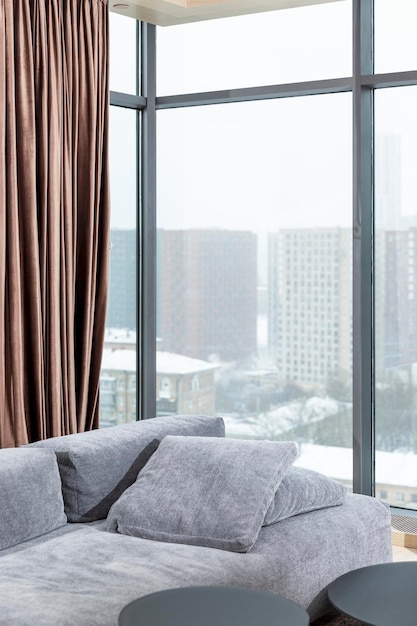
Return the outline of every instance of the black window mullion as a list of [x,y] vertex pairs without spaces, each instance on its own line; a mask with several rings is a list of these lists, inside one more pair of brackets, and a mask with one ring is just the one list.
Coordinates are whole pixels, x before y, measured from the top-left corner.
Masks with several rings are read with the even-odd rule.
[[373,496],[375,483],[374,442],[374,348],[373,279],[374,263],[373,234],[374,230],[373,207],[373,92],[372,86],[363,84],[362,77],[373,73],[373,0],[353,0],[353,320],[352,324],[353,342],[353,491]]
[[139,206],[139,229],[137,258],[138,294],[138,330],[137,355],[138,389],[138,419],[156,417],[156,109],[155,105],[156,95],[156,39],[155,26],[143,22],[141,33],[141,86],[142,94],[146,99],[146,106],[142,114],[140,154],[140,182],[141,196]]

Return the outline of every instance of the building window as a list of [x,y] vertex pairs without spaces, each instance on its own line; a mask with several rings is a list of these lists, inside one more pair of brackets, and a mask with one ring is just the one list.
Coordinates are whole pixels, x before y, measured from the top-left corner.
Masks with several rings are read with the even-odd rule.
[[194,392],[199,390],[201,386],[201,383],[199,375],[194,375],[191,380],[190,386],[190,390]]
[[172,394],[172,386],[171,379],[167,377],[163,377],[160,383],[160,388],[159,397],[162,398],[166,399],[170,399]]

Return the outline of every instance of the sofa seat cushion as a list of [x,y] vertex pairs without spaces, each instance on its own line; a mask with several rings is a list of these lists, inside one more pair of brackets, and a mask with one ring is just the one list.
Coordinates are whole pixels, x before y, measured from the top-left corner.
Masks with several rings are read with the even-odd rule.
[[194,585],[231,585],[271,591],[289,598],[307,608],[313,619],[329,607],[326,592],[327,585],[338,576],[353,568],[391,560],[390,512],[374,498],[348,494],[343,505],[297,516],[261,529],[257,541],[251,551],[244,554],[196,546],[159,542],[107,532],[88,525],[70,524],[68,534],[53,533],[41,543],[28,544],[28,548],[0,556],[0,602],[2,623],[12,626],[116,626],[119,613],[126,604],[143,595],[169,588]]
[[281,442],[200,437],[167,436],[161,442],[158,448],[134,483],[111,508],[108,518],[108,529],[114,532],[162,541],[184,543],[240,552],[247,552],[254,545],[268,508],[280,483],[297,456],[297,445],[292,442]]
[[61,488],[61,481],[55,454],[50,450],[30,449],[0,449],[0,550],[31,539],[65,525],[67,521],[64,511],[64,506]]
[[218,417],[194,416],[179,416],[175,415],[150,419],[112,427],[48,439],[30,444],[24,448],[47,448],[53,450],[57,456],[62,482],[62,487],[66,514],[69,522],[89,522],[106,518],[110,508],[128,486],[133,484],[142,468],[156,449],[161,439],[166,435],[170,434],[224,437],[224,421]]

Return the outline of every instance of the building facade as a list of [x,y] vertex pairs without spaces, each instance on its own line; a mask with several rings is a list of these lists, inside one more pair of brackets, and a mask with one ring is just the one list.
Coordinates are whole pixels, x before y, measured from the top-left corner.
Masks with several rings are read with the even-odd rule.
[[269,236],[269,278],[268,343],[270,353],[276,364],[283,385],[291,383],[309,387],[326,385],[331,378],[341,382],[351,378],[352,366],[352,273],[351,230],[342,228],[286,229]]
[[158,351],[157,356],[157,415],[186,414],[213,415],[215,411],[215,373],[218,367],[210,363],[176,354]]
[[103,351],[102,367],[100,379],[100,427],[104,427],[137,421],[136,390],[136,350],[123,348],[110,348],[106,347]]
[[[215,411],[215,375],[218,367],[211,363],[176,354],[157,351],[157,382],[156,395],[157,415],[188,414],[213,415]],[[106,332],[100,381],[100,427],[112,426],[137,420],[136,396],[136,376],[137,366],[136,333],[126,329],[107,329]]]
[[385,299],[383,310],[384,314],[382,322],[383,326],[384,349],[383,354],[383,367],[385,371],[406,368],[411,368],[412,364],[417,362],[417,228],[413,227],[405,230],[386,231],[383,235],[385,245],[381,252],[384,263],[385,287],[384,291]]
[[111,229],[111,238],[110,277],[106,324],[106,328],[124,328],[136,330],[136,238],[136,230]]
[[257,241],[255,233],[247,232],[219,230],[159,230],[158,235],[158,336],[164,351],[176,353],[203,360],[230,361],[240,361],[251,357],[257,351]]

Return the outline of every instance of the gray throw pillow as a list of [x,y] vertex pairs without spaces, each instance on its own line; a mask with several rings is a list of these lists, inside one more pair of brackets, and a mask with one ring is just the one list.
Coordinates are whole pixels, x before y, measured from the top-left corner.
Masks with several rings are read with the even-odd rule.
[[239,552],[248,552],[256,541],[267,510],[282,479],[297,455],[297,445],[292,442],[280,442],[194,437],[166,436],[132,486],[128,488],[112,507],[107,518],[107,530],[124,534],[153,540],[204,546]]
[[56,456],[52,450],[12,448],[0,450],[0,550],[44,534],[66,524],[67,519],[64,513],[64,506],[60,478]]
[[266,514],[263,525],[266,526],[296,515],[323,508],[340,505],[344,502],[346,495],[346,487],[340,483],[314,471],[293,466],[289,470],[279,486]]

